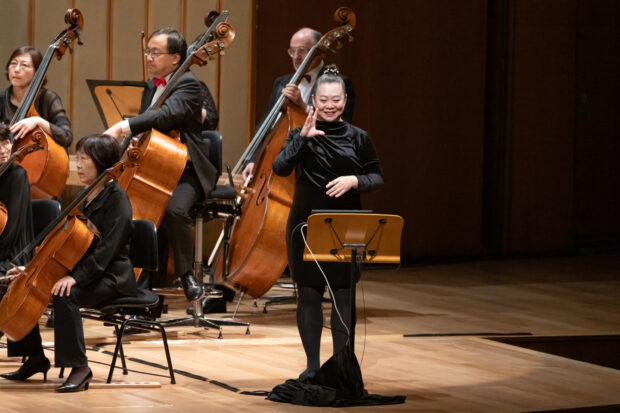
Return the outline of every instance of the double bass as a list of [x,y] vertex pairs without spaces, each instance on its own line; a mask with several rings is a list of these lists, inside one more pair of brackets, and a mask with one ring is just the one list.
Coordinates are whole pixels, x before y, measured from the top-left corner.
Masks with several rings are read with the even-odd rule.
[[[41,150],[45,148],[40,144],[43,138],[40,134],[36,133],[33,137],[33,143],[20,147],[17,151],[13,152],[7,161],[0,166],[0,178],[14,162],[22,162],[26,156],[38,150]],[[6,226],[8,215],[7,207],[0,201],[0,235],[2,234]]]
[[[307,114],[292,104],[287,106],[286,116],[279,116],[285,102],[285,98],[282,94],[258,129],[249,145],[232,171],[233,176],[238,176],[249,162],[255,161],[253,180],[243,183],[237,203],[241,210],[241,214],[233,224],[232,234],[228,248],[221,248],[221,241],[216,245],[218,249],[214,264],[214,276],[216,283],[243,290],[256,299],[260,297],[272,287],[279,278],[287,264],[285,233],[287,219],[292,203],[295,184],[294,173],[287,177],[280,177],[273,174],[272,164],[282,147],[289,131],[303,125]],[[351,33],[356,25],[356,18],[352,10],[346,7],[340,7],[334,14],[334,20],[342,26],[328,32],[313,46],[289,83],[299,84],[314,59],[325,56],[328,51],[337,52],[342,46],[344,41],[352,41]]]
[[[24,159],[20,164],[27,172],[31,188],[31,198],[36,199],[44,199],[59,198],[65,186],[69,172],[69,163],[67,154],[64,148],[58,144],[40,128],[36,128],[17,143],[14,150],[32,144],[36,136],[42,136],[41,143],[44,149]],[[43,59],[32,80],[28,90],[10,123],[11,126],[27,117],[39,116],[34,106],[34,102],[43,84],[46,73],[53,58],[61,59],[67,49],[71,49],[72,42],[77,39],[78,44],[82,44],[78,37],[83,27],[83,18],[81,12],[77,9],[68,9],[65,15],[65,23],[70,26],[58,34],[47,50]]]
[[[143,219],[152,221],[159,227],[168,202],[184,170],[187,160],[187,149],[180,141],[154,129],[138,136],[136,167],[128,168],[119,178],[119,183],[126,191],[131,203],[134,219]],[[228,11],[224,11],[211,23],[207,31],[194,43],[188,49],[188,56],[168,81],[163,93],[149,109],[159,110],[184,73],[194,64],[202,66],[214,55],[222,52],[233,40],[235,36],[234,28],[225,21],[228,17]],[[127,149],[132,137],[125,138],[122,144],[123,151]]]
[[40,244],[34,256],[22,273],[12,280],[0,304],[0,330],[12,341],[19,341],[28,334],[36,324],[45,310],[51,298],[51,289],[55,283],[70,272],[90,247],[95,235],[89,228],[84,218],[80,215],[79,206],[86,200],[88,196],[103,185],[110,179],[118,177],[127,167],[131,167],[133,162],[129,159],[119,162],[99,175],[91,185],[83,189],[59,217],[50,223],[13,261],[29,255]]

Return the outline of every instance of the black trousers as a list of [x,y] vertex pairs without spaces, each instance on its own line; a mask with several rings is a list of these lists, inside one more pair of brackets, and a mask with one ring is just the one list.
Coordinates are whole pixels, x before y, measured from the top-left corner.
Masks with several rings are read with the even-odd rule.
[[[55,321],[54,325],[55,357],[55,367],[79,367],[87,365],[82,319],[79,311],[80,307],[94,307],[106,301],[121,295],[116,289],[112,280],[104,277],[84,287],[74,285],[71,289],[69,296],[58,297],[54,295],[53,300]],[[43,350],[38,324],[23,339],[16,342],[8,341],[8,356],[28,356],[42,354]]]
[[179,277],[192,271],[194,242],[192,233],[193,221],[191,211],[195,204],[204,198],[204,192],[192,164],[189,161],[173,193],[168,204],[158,232],[158,258],[159,268],[157,272],[144,272],[144,276],[140,277],[139,288],[161,287],[165,285],[169,248],[173,249],[174,255],[175,275]]

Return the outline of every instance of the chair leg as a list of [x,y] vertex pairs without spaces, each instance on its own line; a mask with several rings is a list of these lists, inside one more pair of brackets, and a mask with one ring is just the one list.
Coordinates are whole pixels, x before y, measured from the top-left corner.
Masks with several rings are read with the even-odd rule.
[[[125,358],[123,345],[121,340],[120,347],[120,352],[123,375],[128,375],[128,371]],[[115,325],[115,332],[118,338],[119,330],[119,329],[117,325]]]
[[167,336],[164,328],[161,324],[157,323],[155,325],[159,328],[161,333],[162,339],[163,342],[167,360],[169,372],[171,380],[171,384],[176,384],[173,367],[172,368],[172,363],[167,340]]
[[114,327],[117,328],[117,340],[113,357],[110,367],[109,374],[107,380],[107,384],[111,383],[112,378],[115,367],[118,354],[120,350],[123,333],[125,329],[128,320],[125,320],[122,324],[119,332],[117,326]]
[[64,372],[65,368],[63,366],[60,370],[59,375],[58,377],[60,378],[64,378]]

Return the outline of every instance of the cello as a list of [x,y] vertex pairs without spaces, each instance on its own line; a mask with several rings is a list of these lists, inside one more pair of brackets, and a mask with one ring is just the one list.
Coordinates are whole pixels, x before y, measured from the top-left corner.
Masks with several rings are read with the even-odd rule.
[[[23,146],[16,151],[12,153],[8,160],[0,166],[0,177],[6,172],[13,162],[22,162],[27,155],[44,148],[41,144],[43,137],[37,130],[33,137],[33,143]],[[8,216],[8,212],[5,205],[0,201],[0,235],[2,234],[6,226]]]
[[[69,163],[67,154],[64,148],[58,144],[40,128],[37,128],[17,143],[15,150],[33,143],[35,135],[42,134],[43,138],[40,143],[44,147],[41,151],[23,160],[19,163],[27,172],[31,188],[31,195],[32,199],[59,198],[65,186],[69,171]],[[65,23],[70,26],[58,34],[46,52],[38,69],[35,74],[27,92],[10,123],[11,126],[27,117],[39,116],[34,106],[34,102],[43,83],[45,76],[53,57],[60,60],[68,47],[70,51],[73,40],[77,39],[78,44],[82,44],[78,36],[83,27],[83,18],[81,12],[77,9],[68,9],[65,15]]]
[[126,167],[132,166],[133,161],[130,159],[119,162],[100,174],[91,185],[83,189],[59,217],[52,222],[16,257],[14,261],[28,255],[41,243],[32,259],[21,274],[12,280],[0,304],[0,330],[12,341],[19,341],[32,330],[45,310],[51,298],[51,289],[55,283],[70,272],[89,248],[95,235],[88,227],[86,220],[80,216],[79,207],[89,195],[102,186],[110,179],[118,177]]
[[[285,233],[287,220],[292,203],[295,184],[294,173],[287,177],[280,177],[273,174],[272,164],[282,147],[289,131],[303,125],[307,114],[293,105],[288,105],[286,116],[279,116],[286,99],[282,94],[258,129],[249,145],[232,171],[233,176],[240,175],[247,163],[254,161],[254,177],[243,184],[236,202],[242,213],[233,223],[232,234],[228,247],[221,248],[221,241],[216,245],[217,253],[214,264],[214,277],[217,284],[223,284],[246,292],[255,298],[260,297],[272,287],[279,278],[287,264]],[[352,41],[351,33],[356,23],[355,13],[347,7],[340,7],[334,14],[334,20],[342,25],[326,33],[311,49],[289,83],[298,85],[313,60],[319,56],[324,57],[327,51],[337,52],[342,46],[345,40]]]
[[[134,219],[143,219],[153,221],[158,227],[161,222],[168,202],[184,170],[187,160],[187,148],[180,141],[152,128],[138,137],[138,153],[137,166],[126,170],[119,178],[119,183],[126,191],[131,203]],[[149,109],[160,109],[184,73],[194,64],[202,66],[216,53],[223,54],[223,50],[232,42],[235,36],[234,28],[226,22],[228,15],[228,11],[222,11],[199,39],[188,48],[188,56],[168,81],[163,93]],[[123,152],[127,149],[132,137],[128,136],[122,143]]]

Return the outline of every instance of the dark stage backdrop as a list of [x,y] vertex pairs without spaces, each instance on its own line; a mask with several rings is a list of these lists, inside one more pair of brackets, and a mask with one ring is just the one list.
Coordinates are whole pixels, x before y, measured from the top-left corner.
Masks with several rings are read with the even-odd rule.
[[617,133],[618,59],[618,1],[534,0],[461,1],[437,0],[317,0],[310,2],[293,2],[286,0],[256,0],[254,119],[261,117],[275,77],[293,70],[286,52],[291,33],[306,25],[325,33],[336,26],[331,15],[341,4],[351,7],[357,15],[355,41],[327,59],[354,81],[357,96],[354,123],[369,132],[375,142],[385,173],[386,185],[380,192],[365,197],[365,206],[377,212],[398,214],[404,216],[403,258],[462,256],[566,251],[595,240],[616,243],[620,230],[618,191],[620,176],[616,161],[620,152]]

